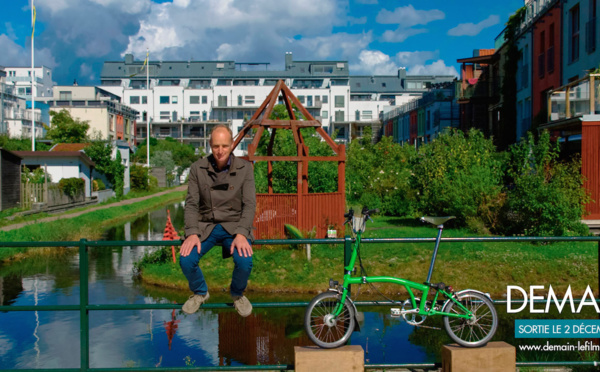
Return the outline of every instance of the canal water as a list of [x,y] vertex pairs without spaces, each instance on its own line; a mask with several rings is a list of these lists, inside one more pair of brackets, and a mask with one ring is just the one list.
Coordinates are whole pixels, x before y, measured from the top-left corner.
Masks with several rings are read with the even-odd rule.
[[[187,315],[178,310],[90,311],[90,364],[91,368],[164,367],[293,364],[293,346],[312,345],[302,328],[303,308],[287,308],[283,309],[256,309],[249,318],[240,318],[234,309],[214,310],[200,310],[197,314]],[[0,369],[25,368],[76,368],[80,367],[79,316],[78,311],[17,311],[0,313]],[[444,331],[430,328],[415,328],[391,316],[387,307],[361,308],[365,318],[360,331],[353,334],[350,342],[364,347],[366,363],[420,363],[439,362],[441,346],[450,341]],[[79,301],[79,271],[77,255],[66,255],[59,258],[40,257],[0,267],[0,305],[76,305]],[[135,280],[133,266],[144,254],[157,247],[90,248],[89,263],[89,298],[91,304],[184,303],[189,293],[147,286]],[[169,210],[175,229],[183,227],[183,204],[174,204],[141,216],[104,232],[103,240],[161,240]],[[514,344],[522,341],[514,339],[514,319],[499,308],[501,321],[496,338]],[[309,301],[313,295],[251,295],[251,301]],[[211,302],[231,302],[226,293],[211,293]],[[557,356],[558,360],[579,359],[578,355],[565,353]],[[536,360],[539,356],[532,354],[520,354],[520,360]],[[428,320],[425,324],[431,327],[442,327],[441,321]],[[555,358],[546,354],[544,360]]]

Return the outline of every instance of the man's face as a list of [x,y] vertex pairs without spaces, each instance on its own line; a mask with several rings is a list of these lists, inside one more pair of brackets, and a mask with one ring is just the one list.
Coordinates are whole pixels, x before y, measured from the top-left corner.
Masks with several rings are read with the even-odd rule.
[[210,146],[218,168],[220,169],[224,168],[227,164],[230,154],[232,150],[233,140],[231,136],[227,130],[219,128],[212,133],[211,137]]

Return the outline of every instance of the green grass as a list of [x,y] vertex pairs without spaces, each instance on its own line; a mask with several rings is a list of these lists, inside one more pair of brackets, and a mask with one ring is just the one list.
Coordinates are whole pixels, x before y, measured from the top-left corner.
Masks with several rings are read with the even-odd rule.
[[[517,285],[527,289],[531,285],[540,284],[552,285],[556,292],[563,293],[570,284],[574,293],[582,295],[588,285],[597,290],[597,244],[593,242],[539,244],[504,242],[480,242],[476,243],[441,243],[432,279],[433,283],[442,281],[458,290],[470,288],[492,293],[496,299],[505,296],[507,285]],[[248,287],[249,291],[282,292],[315,292],[327,289],[329,277],[341,282],[343,275],[343,250],[341,245],[312,245],[312,261],[308,262],[303,251],[281,246],[272,246],[268,249],[255,247],[253,270]],[[426,279],[434,244],[428,243],[365,244],[361,248],[363,263],[369,275],[378,275],[402,277],[421,283]],[[436,237],[437,229],[410,220],[395,218],[377,217],[374,223],[368,222],[365,238],[417,237]],[[215,247],[200,263],[211,290],[228,289],[233,268],[232,260],[222,260],[219,248]],[[168,263],[147,265],[142,268],[142,277],[145,282],[157,285],[187,289],[187,283],[178,264]],[[405,294],[404,289],[393,284],[377,284],[377,288],[388,294]],[[444,237],[458,237],[475,236],[464,230],[447,228],[444,232]],[[368,286],[363,286],[361,293],[372,291]]]
[[155,194],[164,191],[169,190],[169,188],[156,188],[156,189],[145,191],[139,191],[133,190],[119,199],[112,197],[102,203],[90,205],[78,208],[71,209],[62,213],[50,214],[44,212],[23,216],[16,216],[11,220],[6,218],[12,216],[15,214],[24,211],[19,208],[13,208],[0,212],[0,227],[2,227],[16,224],[31,221],[35,221],[46,217],[55,216],[63,216],[74,213],[91,209],[99,206],[111,204],[119,202],[119,201],[128,200]]
[[[55,221],[28,225],[21,228],[9,231],[0,232],[0,242],[31,241],[76,241],[82,238],[90,240],[98,239],[105,228],[121,223],[135,216],[155,209],[160,206],[183,200],[185,192],[177,191],[128,205],[120,206],[89,212],[78,217],[61,219]],[[21,256],[24,253],[31,250],[27,248],[1,248],[0,253],[0,261]]]

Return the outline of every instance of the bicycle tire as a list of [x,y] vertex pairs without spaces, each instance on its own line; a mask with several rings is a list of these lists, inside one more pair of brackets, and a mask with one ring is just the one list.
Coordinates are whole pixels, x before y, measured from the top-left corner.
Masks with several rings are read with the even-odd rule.
[[[476,291],[465,291],[460,294],[460,302],[476,316],[474,320],[444,316],[444,326],[446,331],[451,338],[460,345],[464,347],[480,347],[486,345],[492,338],[497,330],[498,322],[498,316],[492,301],[486,295]],[[465,313],[455,303],[449,300],[444,307],[443,312],[461,314]]]
[[332,312],[335,310],[341,299],[341,294],[331,291],[322,293],[313,298],[306,309],[304,320],[304,328],[310,339],[318,346],[322,348],[335,348],[343,345],[347,342],[355,328],[355,319],[354,308],[350,301],[346,298],[342,311],[337,318],[332,318]]

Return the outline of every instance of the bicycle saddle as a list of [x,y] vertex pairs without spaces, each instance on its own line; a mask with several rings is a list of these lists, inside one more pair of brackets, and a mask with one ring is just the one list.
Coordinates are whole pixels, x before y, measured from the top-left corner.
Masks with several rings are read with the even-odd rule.
[[441,225],[450,220],[456,218],[455,216],[435,217],[427,216],[423,216],[422,218],[421,216],[421,221],[430,223],[437,226]]

